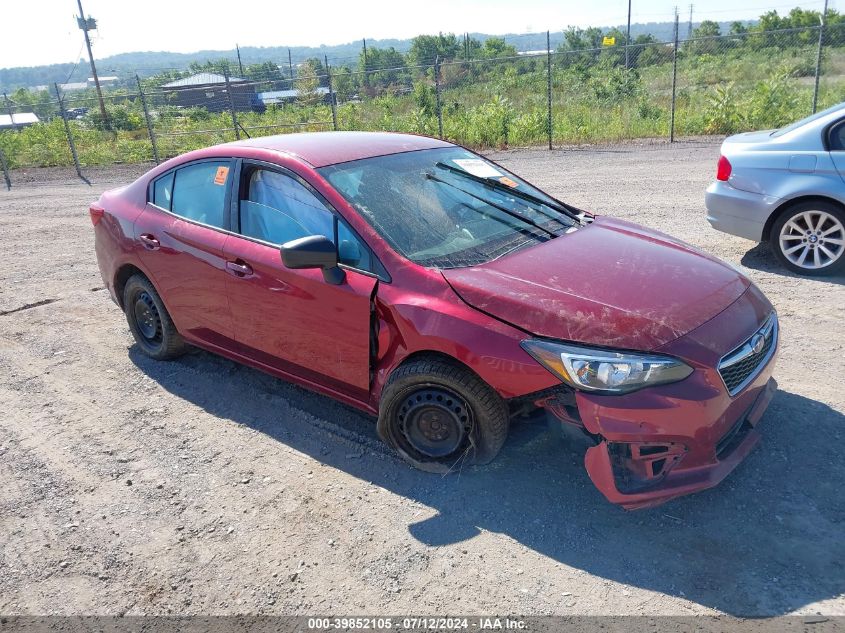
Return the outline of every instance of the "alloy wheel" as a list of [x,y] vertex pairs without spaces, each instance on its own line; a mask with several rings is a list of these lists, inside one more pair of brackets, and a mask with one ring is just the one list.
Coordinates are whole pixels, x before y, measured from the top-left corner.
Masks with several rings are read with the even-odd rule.
[[780,231],[779,240],[780,249],[788,261],[802,269],[816,270],[828,267],[838,261],[845,251],[845,227],[839,219],[826,211],[810,210],[798,213],[786,222]]

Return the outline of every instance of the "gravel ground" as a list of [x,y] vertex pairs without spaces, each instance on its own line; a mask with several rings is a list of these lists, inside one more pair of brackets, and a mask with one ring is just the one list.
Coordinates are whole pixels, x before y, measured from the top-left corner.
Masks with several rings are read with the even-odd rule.
[[0,241],[4,255],[0,285],[0,614],[468,613],[573,614],[845,614],[844,388],[845,279],[802,279],[782,271],[765,248],[712,231],[703,217],[703,190],[714,173],[718,146],[690,143],[556,151],[523,150],[494,154],[504,165],[577,206],[634,220],[680,237],[742,268],[774,302],[782,321],[782,349],[776,375],[781,387],[762,423],[764,441],[720,487],[650,510],[628,513],[608,504],[587,478],[579,453],[536,424],[516,426],[501,456],[493,464],[444,478],[411,470],[384,450],[375,435],[372,420],[346,407],[213,355],[198,351],[170,364],[149,361],[134,345],[122,315],[103,290],[95,262],[87,204],[103,190],[129,179],[141,169],[129,166],[87,173],[92,185],[80,184],[66,169],[14,175],[14,190],[0,193]]

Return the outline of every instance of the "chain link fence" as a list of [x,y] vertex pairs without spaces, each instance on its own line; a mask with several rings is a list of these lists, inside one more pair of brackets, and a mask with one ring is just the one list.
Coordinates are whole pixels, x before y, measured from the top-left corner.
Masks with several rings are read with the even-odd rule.
[[94,91],[65,92],[56,84],[24,106],[4,94],[0,109],[12,123],[0,132],[0,164],[8,187],[14,182],[14,169],[31,167],[72,166],[83,179],[87,167],[120,163],[156,163],[194,148],[262,135],[323,130],[379,130],[409,132],[437,136],[478,149],[520,146],[556,146],[647,138],[698,138],[781,126],[845,99],[845,24],[765,31],[740,31],[727,35],[658,41],[645,37],[630,43],[597,41],[591,46],[568,46],[517,54],[511,46],[501,53],[473,50],[467,39],[461,53],[450,59],[410,59],[402,55],[363,55],[361,61],[313,60],[310,64],[266,63],[245,73],[168,71],[106,92],[102,109]]

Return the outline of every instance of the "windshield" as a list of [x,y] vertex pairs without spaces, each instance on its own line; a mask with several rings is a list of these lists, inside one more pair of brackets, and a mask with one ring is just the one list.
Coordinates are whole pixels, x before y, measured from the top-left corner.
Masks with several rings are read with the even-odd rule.
[[364,159],[323,167],[318,170],[331,184],[394,249],[407,258],[421,265],[440,268],[454,268],[481,264],[521,248],[553,239],[577,226],[578,219],[564,212],[559,203],[526,182],[462,148],[451,147],[418,151]]
[[845,103],[839,103],[824,110],[816,113],[789,125],[774,131],[771,135],[773,137],[777,137],[781,136],[828,115],[837,111],[845,109]]

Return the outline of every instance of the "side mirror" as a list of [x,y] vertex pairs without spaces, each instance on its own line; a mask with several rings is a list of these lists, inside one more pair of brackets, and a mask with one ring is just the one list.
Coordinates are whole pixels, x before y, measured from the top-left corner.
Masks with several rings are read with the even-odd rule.
[[338,267],[338,259],[336,245],[324,235],[312,235],[287,242],[281,245],[280,250],[282,262],[289,269],[303,269],[320,268],[327,283],[337,285],[345,281],[345,272]]

